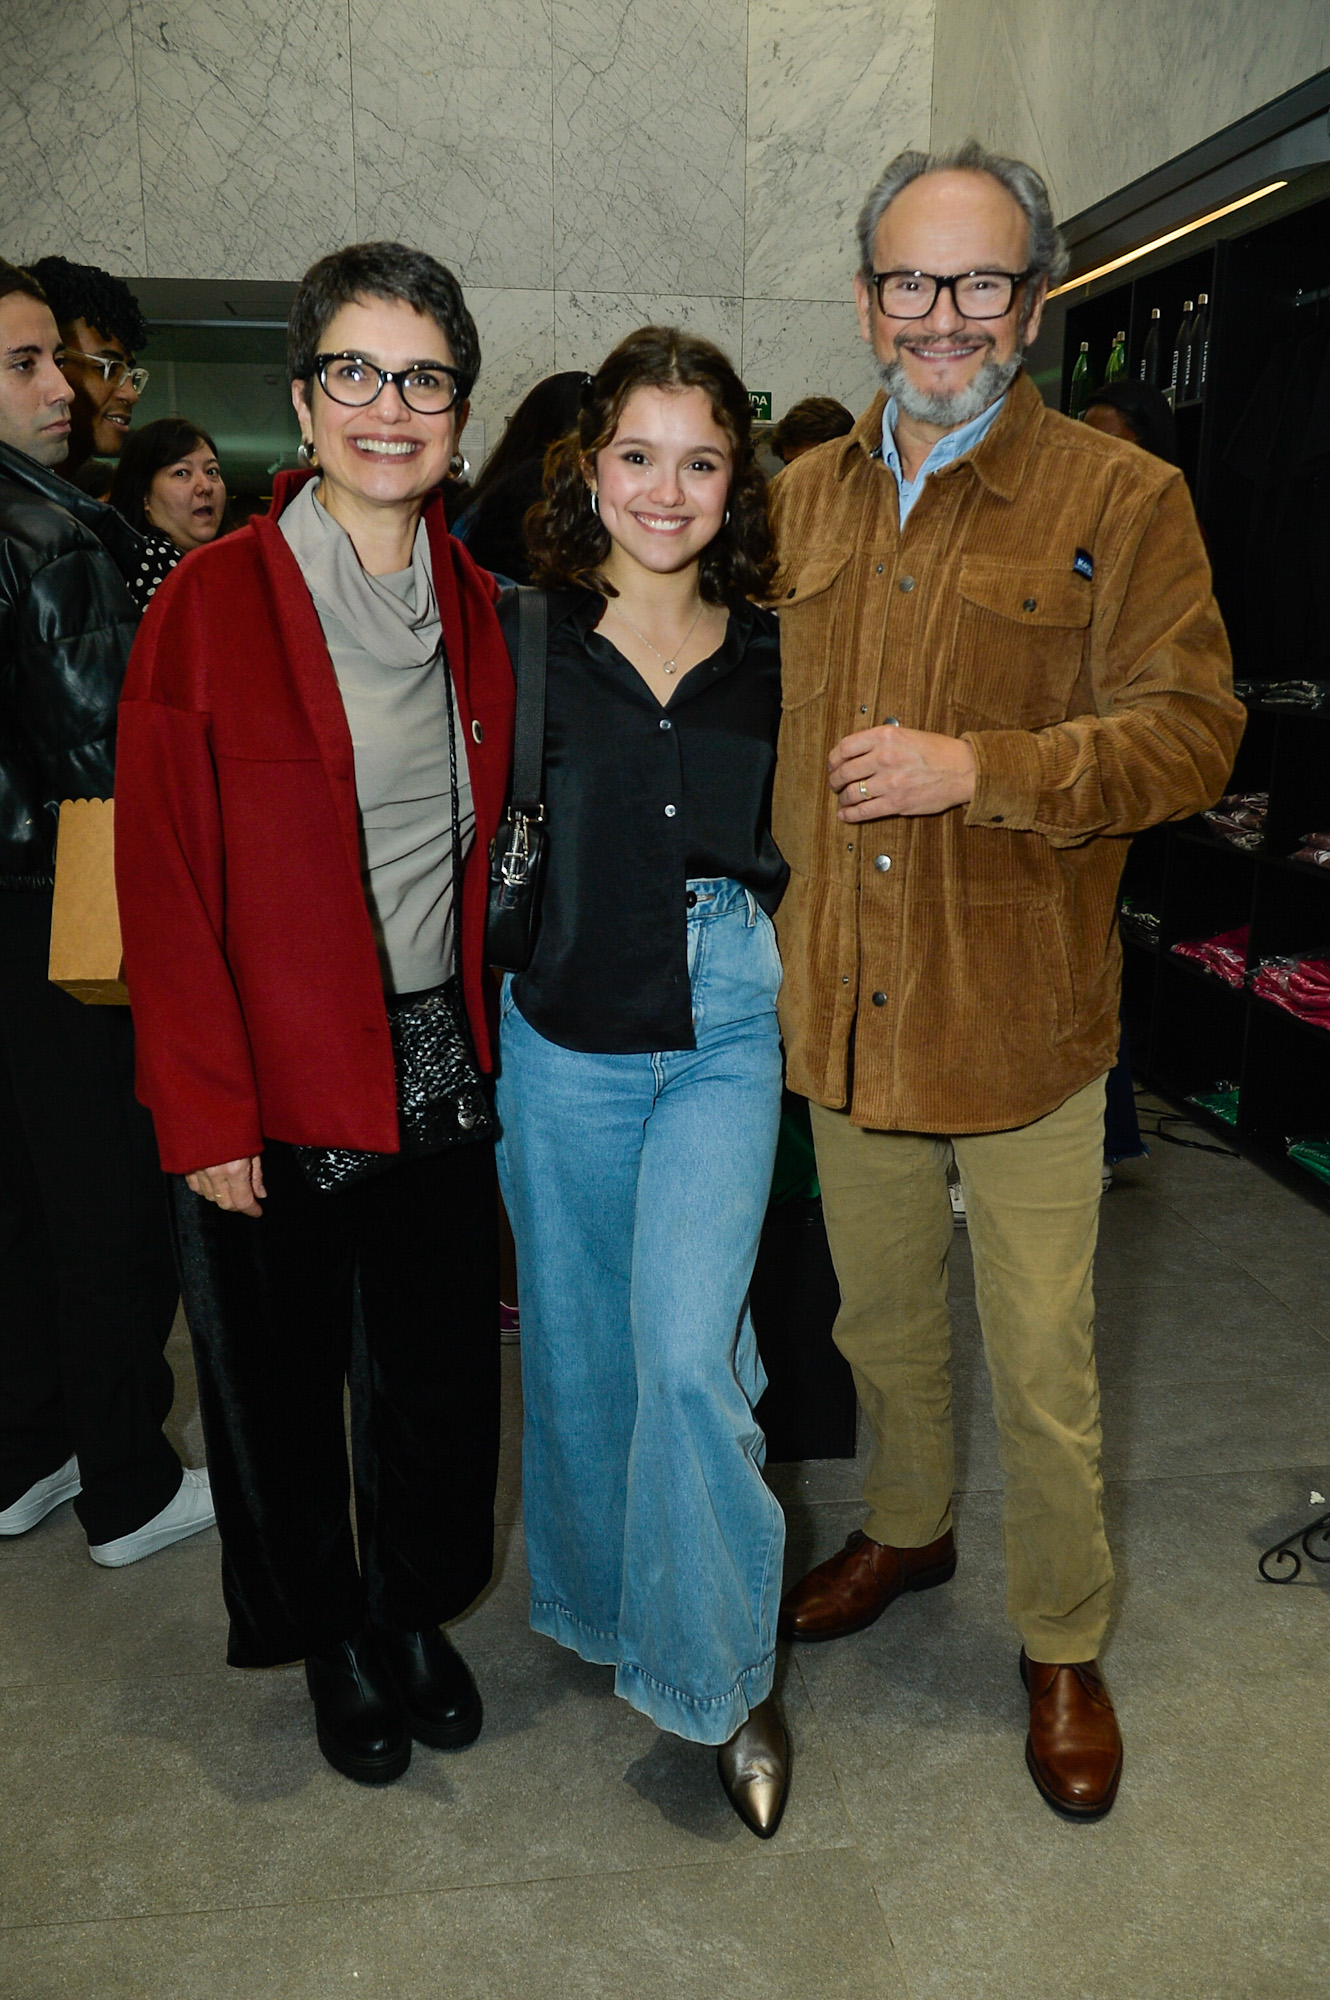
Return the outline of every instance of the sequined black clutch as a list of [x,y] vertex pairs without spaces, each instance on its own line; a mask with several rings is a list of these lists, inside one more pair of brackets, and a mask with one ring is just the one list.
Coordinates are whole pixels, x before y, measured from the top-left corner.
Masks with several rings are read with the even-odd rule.
[[494,1139],[495,1124],[488,1091],[476,1059],[456,977],[436,989],[387,1002],[396,1075],[400,1152],[390,1154],[341,1148],[294,1147],[297,1158],[308,1181],[321,1192],[329,1192],[384,1172],[401,1160],[425,1157],[458,1145]]

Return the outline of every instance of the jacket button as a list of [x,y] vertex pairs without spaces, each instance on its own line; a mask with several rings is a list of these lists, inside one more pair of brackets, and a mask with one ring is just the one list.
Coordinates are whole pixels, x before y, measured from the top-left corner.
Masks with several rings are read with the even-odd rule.
[[850,982],[848,975],[842,975],[842,985],[848,985]]
[[915,586],[915,580],[911,575],[906,575],[899,578],[898,587],[901,592],[907,594],[913,590]]
[[994,824],[1002,823],[1004,819],[1004,815],[1000,813],[997,813],[992,816]]
[[872,993],[872,1002],[874,1006],[881,1007],[885,1005],[887,997],[885,992],[879,990]]
[[471,731],[474,742],[478,745],[483,744],[483,730],[479,720],[473,720],[471,726]]
[[876,575],[882,575],[884,572],[885,565],[880,563],[876,567]]
[[1027,612],[1033,612],[1037,607],[1037,599],[1032,598],[1026,598],[1023,602],[1023,609]]
[[797,589],[797,587],[791,587],[787,593],[787,597],[791,599],[795,597]]
[[665,816],[671,818],[676,817],[676,807],[672,804],[667,804],[664,809]]
[[884,854],[878,854],[874,860],[874,867],[879,872],[886,873],[891,869],[892,863],[891,856]]
[[672,724],[670,720],[666,719],[661,719],[659,723],[659,729],[663,732],[667,732],[671,730]]

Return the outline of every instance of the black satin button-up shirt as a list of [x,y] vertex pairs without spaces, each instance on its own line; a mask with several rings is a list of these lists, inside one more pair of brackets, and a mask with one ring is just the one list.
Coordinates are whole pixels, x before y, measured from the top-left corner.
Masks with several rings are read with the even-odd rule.
[[[770,833],[770,804],[780,709],[779,641],[776,618],[748,603],[734,604],[721,648],[685,674],[663,708],[630,662],[595,628],[605,601],[591,592],[554,593],[550,600],[544,793],[550,844],[532,965],[515,979],[513,998],[528,1023],[549,1040],[579,1051],[626,1054],[694,1048],[687,952],[687,879],[729,877],[748,888],[768,915],[775,911],[789,874]],[[516,631],[511,605],[500,603],[504,631]]]

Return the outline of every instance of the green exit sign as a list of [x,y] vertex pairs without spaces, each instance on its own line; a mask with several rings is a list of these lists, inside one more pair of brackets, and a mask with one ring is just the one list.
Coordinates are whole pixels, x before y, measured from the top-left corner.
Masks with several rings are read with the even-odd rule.
[[772,417],[772,392],[749,390],[748,395],[753,419],[760,421],[770,421]]

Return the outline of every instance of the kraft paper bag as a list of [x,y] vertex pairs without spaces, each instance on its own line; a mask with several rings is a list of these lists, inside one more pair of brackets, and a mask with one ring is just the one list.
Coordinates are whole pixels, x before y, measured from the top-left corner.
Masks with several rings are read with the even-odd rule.
[[120,928],[114,878],[114,801],[83,799],[62,801],[58,827],[49,978],[71,996],[87,1004],[127,1005],[129,996],[123,980]]

